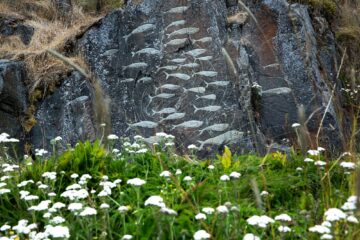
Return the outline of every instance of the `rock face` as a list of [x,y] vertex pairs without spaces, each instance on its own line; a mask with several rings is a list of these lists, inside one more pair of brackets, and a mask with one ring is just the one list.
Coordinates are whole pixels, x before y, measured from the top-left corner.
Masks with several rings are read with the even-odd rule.
[[32,27],[27,25],[23,23],[25,21],[17,16],[12,16],[8,15],[0,14],[0,35],[9,36],[15,35],[20,37],[21,41],[25,44],[29,44],[33,35],[34,31]]
[[92,119],[93,114],[92,110],[91,93],[90,89],[88,85],[88,81],[75,71],[61,85],[54,93],[43,101],[38,107],[36,118],[38,122],[36,126],[32,129],[31,138],[34,148],[40,148],[51,149],[50,141],[59,135],[63,138],[64,142],[73,145],[80,140],[95,140],[95,125]]
[[[306,6],[288,3],[282,0],[244,1],[222,0],[131,0],[124,9],[114,11],[90,28],[78,41],[75,49],[84,55],[107,97],[111,100],[110,111],[112,133],[122,136],[143,135],[149,143],[153,143],[155,133],[163,131],[175,135],[178,149],[183,150],[190,144],[196,144],[204,155],[220,150],[226,144],[239,153],[253,151],[264,152],[269,142],[281,143],[284,138],[296,140],[295,132],[291,125],[297,121],[306,124],[308,147],[317,145],[314,140],[324,112],[328,109],[322,125],[322,134],[319,143],[336,149],[340,149],[341,135],[335,104],[329,101],[336,82],[336,57],[335,40],[325,19],[319,17],[311,18]],[[49,148],[50,139],[60,136],[72,144],[80,139],[95,139],[99,123],[94,117],[100,107],[98,95],[92,93],[89,81],[74,73],[65,80],[54,94],[46,98],[38,107],[37,118],[38,124],[31,133],[33,146]],[[340,95],[335,86],[335,96]],[[284,145],[276,144],[280,150]],[[299,109],[305,110],[299,116]],[[0,129],[13,125],[4,125]]]
[[26,89],[24,83],[25,76],[25,72],[24,65],[18,62],[13,62],[5,60],[0,60],[0,127],[0,131],[8,133],[10,136],[19,138],[20,140],[24,141],[25,135],[23,134],[22,123],[25,113],[27,106],[27,94]]
[[[156,132],[164,131],[176,136],[179,149],[195,143],[204,151],[215,150],[226,144],[240,151],[248,151],[254,149],[263,150],[267,140],[276,141],[294,136],[294,132],[291,128],[292,123],[298,122],[298,107],[303,104],[308,122],[309,132],[316,132],[322,115],[328,103],[335,80],[336,57],[333,36],[326,26],[321,35],[315,31],[306,6],[288,3],[280,0],[267,0],[256,3],[245,1],[246,6],[239,5],[238,1],[198,0],[146,0],[142,1],[130,1],[124,10],[115,11],[103,19],[100,23],[89,30],[78,43],[78,47],[85,55],[92,69],[100,79],[104,90],[111,99],[111,115],[113,132],[119,135],[133,136],[137,133],[149,138]],[[331,137],[327,144],[338,145],[339,135],[337,119],[334,108],[331,104],[323,125],[326,135]],[[255,97],[252,85],[261,85],[261,91]],[[319,46],[324,40],[327,45]]]

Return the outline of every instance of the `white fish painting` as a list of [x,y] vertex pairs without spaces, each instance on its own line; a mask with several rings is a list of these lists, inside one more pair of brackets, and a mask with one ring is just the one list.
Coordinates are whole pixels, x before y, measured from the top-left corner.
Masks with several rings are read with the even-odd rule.
[[156,55],[157,55],[161,53],[160,51],[154,48],[146,48],[142,49],[136,52],[132,52],[132,55],[133,57],[140,54]]
[[110,49],[106,51],[102,54],[100,55],[105,56],[110,56],[115,54],[120,50],[116,49]]
[[170,62],[175,63],[183,63],[188,59],[184,58],[178,58],[170,60]]
[[143,77],[139,79],[138,78],[137,83],[147,83],[152,81],[153,79],[150,77]]
[[188,38],[183,38],[179,39],[174,39],[170,41],[165,44],[165,47],[170,46],[176,46],[185,44],[188,40]]
[[177,110],[174,108],[164,108],[158,111],[156,111],[152,110],[154,116],[155,113],[156,114],[168,114],[175,113]]
[[168,77],[173,77],[183,80],[187,81],[188,80],[191,78],[189,75],[181,73],[173,73],[171,74],[164,72],[166,76],[166,79],[170,78]]
[[195,108],[194,113],[199,112],[197,111],[201,111],[214,112],[220,110],[222,107],[221,106],[213,105],[208,106],[199,108],[194,105],[192,106]]
[[213,56],[205,56],[203,57],[195,58],[195,62],[196,60],[201,61],[209,61],[213,59]]
[[172,130],[176,128],[198,128],[202,126],[203,125],[203,121],[191,120],[189,121],[187,121],[177,125],[174,125],[172,128]]
[[158,98],[167,99],[171,98],[175,96],[175,94],[164,93],[160,93],[162,94],[159,94],[155,96],[150,96],[149,94],[149,99],[150,99],[149,103],[150,103],[154,100],[152,99]]
[[179,69],[184,68],[196,68],[200,66],[198,63],[187,63],[189,64],[184,64],[179,66]]
[[199,75],[197,76],[212,77],[216,77],[218,74],[218,72],[212,71],[199,71],[201,72],[197,72],[192,75],[194,76]]
[[188,89],[184,88],[182,89],[184,89],[184,93],[191,92],[198,93],[202,94],[205,93],[206,89],[203,87],[195,87],[191,88]]
[[165,118],[161,119],[160,123],[161,122],[171,120],[176,120],[181,119],[185,117],[186,113],[174,113],[169,115]]
[[139,63],[134,63],[127,66],[125,66],[124,65],[123,70],[130,69],[142,68],[146,68],[148,65],[147,63],[143,62],[137,62]]
[[244,133],[236,130],[232,130],[227,132],[212,138],[210,138],[204,141],[197,141],[201,144],[200,145],[199,149],[201,150],[206,145],[215,145],[230,144],[235,142],[240,139],[244,136]]
[[205,53],[206,52],[208,51],[205,49],[200,48],[198,49],[191,50],[185,53],[187,55],[189,55],[195,58]]
[[181,86],[173,84],[163,84],[165,85],[161,85],[160,87],[155,88],[155,92],[156,92],[160,89],[173,90],[179,90],[177,89],[181,88]]
[[206,127],[201,130],[200,131],[199,135],[200,135],[205,131],[215,131],[219,132],[224,131],[228,129],[230,125],[226,123],[223,124],[219,123],[221,124],[216,124]]
[[187,28],[185,28],[178,30],[177,30],[169,34],[166,34],[168,38],[174,37],[175,36],[187,34],[187,35],[191,35],[196,33],[199,32],[199,28],[191,27]]
[[152,30],[153,30],[157,27],[153,24],[144,24],[140,26],[135,29],[129,34],[123,37],[127,42],[128,38],[134,34],[141,33]]
[[143,121],[135,123],[131,124],[128,124],[129,127],[126,130],[126,132],[132,128],[138,127],[143,128],[156,128],[158,125],[158,123],[150,121]]
[[199,42],[203,43],[207,43],[212,41],[212,37],[206,37],[196,40],[191,41],[194,43]]
[[216,100],[216,95],[214,94],[208,94],[210,95],[198,96],[196,94],[196,100],[199,99],[214,100]]
[[206,87],[211,86],[216,86],[223,87],[229,85],[230,81],[222,81],[208,82],[204,81],[206,85]]
[[171,27],[175,27],[180,26],[185,24],[187,22],[184,20],[177,20],[179,21],[175,21],[169,24],[165,29],[166,30]]
[[167,66],[161,67],[156,71],[159,72],[161,70],[170,70],[171,71],[176,70],[180,67],[179,66],[173,65],[169,65]]
[[127,83],[132,82],[136,79],[132,78],[126,78],[128,79],[124,79],[119,82],[123,83]]
[[167,13],[183,13],[189,9],[189,6],[179,6],[181,7],[176,7],[171,9],[166,12]]

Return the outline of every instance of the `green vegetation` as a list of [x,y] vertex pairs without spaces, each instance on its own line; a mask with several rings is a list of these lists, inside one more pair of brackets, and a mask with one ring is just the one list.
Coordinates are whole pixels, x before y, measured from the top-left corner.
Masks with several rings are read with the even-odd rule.
[[[108,147],[103,146],[100,141],[80,143],[58,156],[56,149],[63,145],[61,138],[54,139],[52,156],[43,150],[36,150],[37,161],[25,156],[19,167],[14,162],[17,158],[10,158],[10,149],[2,148],[2,160],[0,190],[0,227],[9,229],[0,232],[0,236],[18,235],[22,240],[28,236],[45,235],[51,238],[92,239],[166,239],[208,239],[209,235],[214,239],[257,239],[251,233],[263,239],[321,239],[331,239],[359,239],[360,233],[355,211],[354,188],[354,170],[359,159],[346,152],[335,160],[327,159],[325,149],[309,150],[306,157],[294,153],[287,155],[278,152],[267,154],[264,158],[251,155],[236,156],[226,147],[222,155],[212,159],[198,160],[194,154],[196,150],[195,146],[190,147],[191,154],[187,156],[176,156],[172,136],[160,133],[161,141],[150,149],[145,146],[141,137],[137,135],[135,143],[123,140],[123,152],[110,147],[118,141],[116,136],[110,135]],[[16,144],[14,139],[9,139],[3,133],[0,138],[4,144]]]

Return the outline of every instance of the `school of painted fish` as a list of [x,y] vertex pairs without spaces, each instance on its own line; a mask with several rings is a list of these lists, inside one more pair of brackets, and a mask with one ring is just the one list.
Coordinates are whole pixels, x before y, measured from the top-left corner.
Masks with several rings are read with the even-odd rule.
[[[163,47],[166,54],[167,49],[176,48],[191,44],[194,48],[185,50],[179,55],[167,60],[167,64],[157,67],[156,76],[164,76],[166,82],[154,87],[154,93],[148,96],[148,106],[154,101],[172,101],[175,97],[179,97],[179,101],[173,106],[152,109],[150,114],[154,120],[146,120],[128,124],[126,131],[142,129],[154,129],[158,128],[160,124],[170,125],[172,130],[181,130],[192,131],[199,136],[207,133],[210,137],[202,141],[198,141],[200,150],[207,145],[213,145],[230,144],[237,141],[243,137],[243,132],[236,130],[230,130],[230,124],[226,123],[210,123],[204,120],[203,114],[219,113],[223,111],[223,106],[215,104],[215,100],[217,100],[217,95],[213,93],[208,93],[208,88],[212,90],[217,89],[225,89],[232,83],[227,80],[215,80],[214,78],[218,76],[218,72],[213,70],[199,69],[203,64],[213,60],[213,56],[209,54],[210,49],[204,48],[213,42],[213,38],[207,36],[203,37],[199,37],[200,29],[194,26],[187,26],[188,22],[183,19],[179,19],[172,22],[165,21]],[[158,27],[151,23],[145,23],[136,27],[123,37],[126,43],[130,37],[139,34],[149,35]],[[135,50],[131,52],[133,57],[152,56],[156,57],[162,54],[162,47],[147,47]],[[156,82],[154,76],[139,76],[120,79],[120,83],[128,83],[143,84],[151,82]],[[123,73],[127,70],[132,70],[140,72],[148,68],[148,63],[137,60],[133,63],[122,67]],[[180,110],[179,104],[183,101],[182,97],[192,94],[196,102],[187,103],[193,107],[193,111],[189,113]],[[164,14],[164,18],[174,15],[179,16],[185,15],[190,6],[179,6],[167,10]],[[104,56],[110,56],[118,53],[118,49],[110,49],[101,54]],[[159,137],[157,136],[151,136],[143,140],[151,144],[157,142]],[[195,86],[189,86],[188,82],[191,78],[199,81],[192,81],[198,85]],[[191,117],[192,120],[184,120],[185,116]],[[199,120],[192,119],[201,116],[203,119]],[[197,115],[200,111],[201,115]]]

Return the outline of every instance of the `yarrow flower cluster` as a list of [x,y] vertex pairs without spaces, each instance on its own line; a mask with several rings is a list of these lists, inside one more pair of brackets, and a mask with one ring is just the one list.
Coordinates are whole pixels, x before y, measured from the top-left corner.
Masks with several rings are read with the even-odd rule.
[[265,215],[259,216],[255,215],[247,219],[247,223],[250,225],[255,226],[257,226],[261,228],[265,228],[269,225],[268,224],[276,222],[273,219]]

